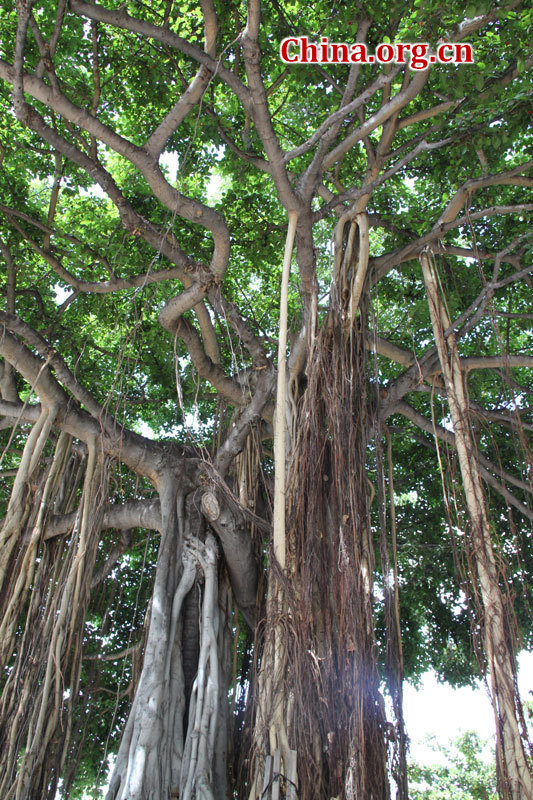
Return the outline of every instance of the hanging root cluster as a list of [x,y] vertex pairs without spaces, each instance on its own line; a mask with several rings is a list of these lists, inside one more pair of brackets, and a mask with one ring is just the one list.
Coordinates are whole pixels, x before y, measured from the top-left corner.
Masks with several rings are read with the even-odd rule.
[[298,751],[299,796],[367,800],[388,798],[386,723],[383,701],[380,694],[373,617],[373,580],[374,560],[369,517],[369,484],[366,472],[366,451],[371,426],[365,360],[366,312],[363,308],[347,334],[334,311],[321,332],[308,369],[308,383],[299,410],[287,489],[287,572],[278,578],[282,586],[281,625],[285,626],[286,662],[278,673],[284,684],[281,694],[286,698],[286,728],[291,746]]
[[507,584],[493,541],[485,494],[483,489],[469,414],[468,399],[454,332],[445,334],[451,327],[436,264],[431,252],[424,251],[420,258],[433,330],[454,430],[458,460],[464,491],[464,500],[469,519],[468,581],[474,601],[475,625],[479,627],[491,699],[496,722],[497,744],[496,751],[499,796],[504,800],[525,800],[533,796],[533,779],[529,757],[529,743],[517,686],[515,652],[517,639],[516,626]]
[[[0,626],[2,680],[0,704],[0,796],[18,800],[54,797],[68,753],[73,724],[73,709],[79,690],[84,624],[100,531],[100,517],[107,492],[107,464],[99,452],[96,440],[91,440],[86,453],[74,448],[71,437],[63,432],[52,446],[49,438],[56,412],[43,408],[43,413],[27,440],[0,535],[2,554]],[[46,539],[47,524],[53,514],[66,514],[77,509],[76,520],[70,535]]]

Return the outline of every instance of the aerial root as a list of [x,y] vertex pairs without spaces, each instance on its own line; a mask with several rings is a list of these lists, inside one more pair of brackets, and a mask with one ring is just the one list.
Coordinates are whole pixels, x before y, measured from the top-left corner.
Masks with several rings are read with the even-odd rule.
[[220,614],[218,606],[217,549],[214,538],[209,534],[204,545],[198,540],[194,540],[189,543],[189,548],[203,574],[204,582],[201,615],[201,635],[198,671],[193,686],[189,711],[189,722],[182,765],[180,800],[190,800],[195,797],[211,800],[214,796],[211,784],[211,766],[214,761],[214,757],[218,723],[218,702],[220,687],[218,642],[220,621]]
[[[31,456],[24,458],[24,477],[37,482],[37,490],[28,496],[26,509],[20,503],[21,483],[13,488],[8,527],[16,521],[27,528],[20,528],[6,592],[9,599],[1,628],[9,644],[3,655],[11,658],[13,630],[22,625],[23,633],[0,701],[0,721],[8,734],[2,734],[0,795],[18,800],[43,800],[51,784],[56,786],[69,749],[74,700],[78,694],[85,615],[90,593],[90,583],[100,536],[100,515],[103,510],[102,496],[107,480],[107,462],[101,458],[95,439],[89,441],[87,462],[82,464],[71,448],[71,437],[61,433],[43,471],[38,473],[39,459],[43,452],[55,415],[53,410],[47,412],[34,429]],[[85,473],[74,529],[70,539],[44,541],[50,511],[69,513],[79,491],[79,482],[83,469]]]

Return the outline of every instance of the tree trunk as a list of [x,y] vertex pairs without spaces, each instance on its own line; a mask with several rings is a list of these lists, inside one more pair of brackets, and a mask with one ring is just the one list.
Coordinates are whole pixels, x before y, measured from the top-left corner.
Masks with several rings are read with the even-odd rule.
[[[151,618],[141,675],[117,757],[107,796],[108,800],[158,800],[169,797],[190,800],[194,797],[206,800],[222,800],[226,797],[227,699],[229,672],[229,645],[224,613],[221,609],[225,593],[218,580],[218,548],[212,535],[198,537],[199,530],[192,530],[191,517],[183,496],[176,494],[176,476],[169,475],[161,483],[161,539],[153,595]],[[195,624],[190,641],[183,640]],[[195,610],[190,605],[196,596],[198,602]]]

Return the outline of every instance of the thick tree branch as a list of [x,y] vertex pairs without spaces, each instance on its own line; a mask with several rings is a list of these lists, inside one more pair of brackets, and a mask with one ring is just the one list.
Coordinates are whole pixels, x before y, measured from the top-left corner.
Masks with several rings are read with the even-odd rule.
[[247,393],[232,379],[227,377],[222,367],[214,363],[206,353],[199,335],[190,323],[182,318],[177,321],[175,333],[183,339],[195,367],[200,377],[206,380],[233,404],[239,407],[244,405],[247,401]]
[[435,225],[441,226],[453,221],[470,196],[475,192],[488,187],[498,185],[516,185],[520,186],[533,187],[533,178],[527,178],[521,174],[533,168],[533,159],[519,165],[512,169],[496,174],[469,180],[459,189],[458,189],[445,208]]
[[362,106],[376,93],[385,86],[390,85],[400,72],[402,68],[396,67],[388,73],[381,73],[357,98],[346,104],[341,106],[334,112],[329,115],[326,119],[308,139],[300,145],[285,154],[283,162],[288,163],[295,158],[304,154],[318,143],[326,133],[332,126],[337,126],[350,115]]
[[365,181],[361,187],[350,189],[334,196],[318,211],[314,215],[315,220],[324,218],[331,210],[348,201],[355,201],[375,190],[415,159],[419,154],[439,149],[450,143],[451,137],[434,142],[428,142],[424,139],[417,144],[416,147],[378,177],[368,182]]
[[429,71],[414,75],[407,88],[399,92],[385,105],[372,115],[351,134],[328,154],[323,163],[324,170],[329,169],[334,164],[359,141],[396,114],[418,95],[427,81]]
[[[230,430],[226,439],[219,449],[215,461],[215,466],[219,474],[224,476],[235,456],[241,451],[252,426],[258,422],[265,414],[265,410],[270,399],[274,386],[274,375],[272,371],[268,372],[264,371],[258,380],[256,388],[252,398],[248,405],[239,413],[233,419]],[[271,420],[271,414],[267,415]]]
[[[460,362],[461,368],[466,372],[478,369],[494,369],[500,367],[518,368],[522,367],[533,368],[533,357],[526,354],[504,354],[499,356],[461,357]],[[407,367],[411,366],[415,360],[415,355],[409,351],[380,337],[376,337],[371,333],[367,334],[367,345],[369,349]],[[437,366],[433,368],[424,363],[427,359],[426,353],[418,361],[423,378],[428,379],[435,375],[440,373],[440,367]],[[434,352],[431,348],[431,357]]]
[[[189,112],[202,98],[212,76],[207,67],[202,64],[196,76],[173,108],[165,117],[145,143],[146,150],[152,155],[158,157],[167,141],[185,118]],[[212,58],[216,58],[216,39],[218,26],[215,11],[211,0],[203,0],[202,5],[204,20],[205,45],[204,50]]]
[[[516,478],[512,475],[494,464],[480,453],[476,453],[476,459],[478,460],[480,473],[487,484],[496,491],[510,504],[519,510],[524,516],[533,521],[533,510],[517,499],[495,476],[496,473],[503,481],[513,484],[528,494],[533,494],[533,489],[529,484]],[[432,422],[425,417],[403,400],[394,405],[390,413],[399,413],[411,421],[417,427],[438,438],[455,448],[455,436],[453,432],[439,425],[433,426]]]
[[251,111],[256,128],[266,153],[281,203],[288,212],[298,212],[302,203],[294,191],[284,164],[284,154],[274,130],[268,104],[268,99],[261,75],[261,54],[258,41],[260,14],[260,3],[255,0],[249,0],[247,26],[240,36],[250,94],[252,100]]
[[399,120],[398,125],[398,131],[404,128],[422,121],[432,118],[437,115],[457,106],[461,101],[457,100],[455,101],[445,101],[428,109],[423,109]]
[[106,23],[161,42],[179,51],[197,62],[206,66],[212,74],[217,76],[226,83],[237,96],[246,109],[250,110],[251,99],[249,91],[232,71],[225,68],[209,54],[172,32],[167,28],[159,27],[145,21],[132,17],[120,8],[119,10],[109,10],[97,4],[83,2],[79,0],[70,0],[70,9],[80,15]]
[[493,206],[473,212],[447,223],[436,222],[430,231],[419,238],[411,242],[403,248],[373,259],[371,263],[374,269],[373,281],[378,282],[393,268],[413,258],[427,245],[439,243],[445,233],[452,230],[482,218],[507,214],[519,214],[533,212],[533,204],[524,203],[515,205]]
[[[63,94],[30,75],[24,75],[24,91],[54,110],[67,120],[77,125],[131,162],[141,173],[148,183],[156,198],[167,208],[185,219],[201,225],[211,232],[214,242],[214,250],[211,262],[211,269],[214,277],[220,281],[223,277],[229,256],[229,234],[225,221],[219,214],[202,203],[185,196],[168,183],[160,169],[157,159],[143,148],[133,144],[99,121],[88,112],[76,106]],[[20,109],[19,119],[35,129],[35,112],[25,103]],[[0,60],[0,78],[12,83],[15,79],[14,70],[5,62]]]
[[520,368],[522,367],[533,368],[533,357],[525,354],[504,354],[500,356],[485,356],[460,358],[461,367],[467,372],[477,369],[492,369],[500,367],[507,368]]
[[251,544],[251,537],[249,527],[243,515],[235,509],[230,508],[220,492],[211,489],[202,495],[201,509],[209,524],[217,534],[221,542],[225,557],[232,586],[237,603],[251,626],[255,624],[255,613],[258,571]]
[[[153,441],[122,427],[104,429],[100,421],[82,411],[74,410],[68,396],[52,377],[47,366],[32,354],[10,334],[6,332],[0,341],[0,353],[6,357],[42,398],[44,405],[59,408],[54,424],[85,443],[92,438],[99,441],[104,452],[123,463],[136,474],[146,476],[151,482],[155,482],[160,471],[173,464],[182,469],[182,478],[184,487],[189,485],[183,460],[170,454],[167,449]],[[0,414],[14,425],[23,422],[36,423],[42,411],[40,405],[30,405],[5,401],[0,401]]]
[[[202,496],[201,509],[210,525],[219,537],[223,548],[236,601],[252,626],[254,622],[257,582],[257,565],[254,557],[248,521],[236,506],[231,508],[221,493],[210,490]],[[139,528],[161,532],[162,526],[160,500],[155,498],[107,506],[102,516],[101,530],[111,529],[124,530]],[[53,516],[48,523],[45,535],[45,540],[68,534],[76,523],[78,511],[69,514]],[[25,537],[29,539],[32,531],[27,531]]]
[[211,79],[211,74],[206,67],[201,66],[196,76],[170,112],[166,116],[146,141],[145,147],[148,153],[155,158],[159,157],[167,141],[202,97]]
[[[161,527],[160,499],[130,501],[124,504],[107,505],[102,517],[101,530],[111,529],[122,530],[127,530],[131,528],[139,528],[160,531]],[[78,510],[68,514],[52,516],[47,525],[45,536],[45,541],[68,533],[72,530],[78,515]],[[31,531],[27,531],[26,537],[31,536]]]

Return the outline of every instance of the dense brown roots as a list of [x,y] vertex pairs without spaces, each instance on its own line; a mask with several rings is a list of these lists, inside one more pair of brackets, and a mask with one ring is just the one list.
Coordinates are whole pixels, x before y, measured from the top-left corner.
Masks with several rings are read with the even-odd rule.
[[[299,798],[330,797],[384,800],[390,795],[387,771],[387,726],[383,699],[380,694],[373,616],[374,547],[371,540],[367,462],[367,446],[373,425],[365,364],[365,314],[363,310],[347,334],[334,311],[324,326],[308,361],[307,380],[298,408],[288,474],[287,503],[287,571],[271,568],[280,590],[271,599],[259,687],[257,735],[263,755],[276,744],[266,738],[276,709],[266,698],[283,697],[283,715],[289,747],[297,751]],[[269,664],[281,656],[274,640],[276,634],[283,639],[282,664],[277,664],[271,676],[263,677]]]
[[[35,443],[32,455],[14,487],[3,529],[4,539],[10,532],[14,540],[2,589],[5,663],[11,658],[17,625],[23,628],[0,700],[0,794],[6,798],[30,798],[37,800],[54,796],[67,756],[72,728],[74,706],[79,692],[84,624],[101,527],[100,522],[107,491],[107,464],[92,439],[86,456],[72,453],[70,436],[62,433],[43,471],[39,469],[39,458],[44,449],[46,436]],[[45,541],[46,526],[51,512],[67,513],[76,506],[78,510],[71,536]],[[39,429],[47,435],[50,429],[46,424]]]
[[369,497],[366,463],[370,422],[365,367],[364,320],[361,316],[348,337],[334,321],[324,329],[309,371],[309,382],[301,408],[295,454],[291,465],[289,501],[290,589],[287,593],[289,621],[293,629],[288,656],[294,696],[290,727],[299,755],[299,775],[302,797],[321,796],[328,797],[385,798],[389,795],[386,771],[385,714],[380,694],[373,620],[373,547],[370,534]]

